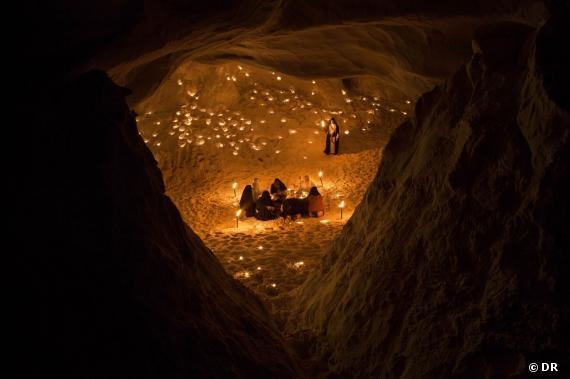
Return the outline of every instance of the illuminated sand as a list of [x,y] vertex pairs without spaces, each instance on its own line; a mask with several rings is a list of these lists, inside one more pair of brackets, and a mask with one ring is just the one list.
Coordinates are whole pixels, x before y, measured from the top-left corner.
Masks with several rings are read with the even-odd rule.
[[[288,309],[287,299],[290,291],[300,285],[311,271],[317,268],[322,258],[364,195],[366,189],[376,172],[381,155],[381,147],[356,153],[328,156],[316,151],[323,157],[313,162],[303,160],[275,161],[272,174],[259,175],[256,171],[239,165],[239,161],[229,162],[218,171],[211,169],[212,174],[203,184],[194,185],[181,171],[174,176],[168,193],[174,199],[186,220],[218,258],[228,273],[245,284],[269,304],[270,311],[280,315]],[[284,222],[281,218],[269,221],[261,221],[240,215],[237,229],[235,216],[241,191],[248,178],[258,177],[263,186],[267,186],[278,176],[289,186],[297,182],[294,178],[298,178],[308,173],[323,196],[326,214],[320,218],[298,218]],[[323,186],[319,183],[318,168],[308,169],[312,165],[319,164],[323,172]],[[232,182],[229,178],[235,178],[238,183],[237,201],[233,194]],[[339,205],[343,200],[345,204],[341,220]],[[379,144],[386,142],[378,139]],[[289,156],[284,153],[281,158]]]
[[[383,149],[394,127],[405,118],[412,107],[411,101],[406,99],[389,102],[380,98],[372,86],[348,89],[340,79],[316,80],[294,78],[280,73],[234,63],[226,63],[215,66],[192,63],[181,66],[149,99],[137,106],[141,134],[159,162],[167,184],[167,192],[175,202],[187,223],[215,253],[228,273],[256,292],[277,315],[288,310],[287,298],[292,290],[301,284],[309,272],[317,267],[322,257],[362,199],[378,168]],[[291,190],[298,186],[300,178],[308,174],[323,196],[326,216],[316,219],[261,221],[241,216],[236,229],[236,212],[243,187],[259,177],[262,189],[268,189],[275,178],[280,178]],[[338,120],[341,128],[340,154],[327,156],[323,153],[325,138],[325,122],[333,116]],[[339,205],[344,204],[342,221]]]

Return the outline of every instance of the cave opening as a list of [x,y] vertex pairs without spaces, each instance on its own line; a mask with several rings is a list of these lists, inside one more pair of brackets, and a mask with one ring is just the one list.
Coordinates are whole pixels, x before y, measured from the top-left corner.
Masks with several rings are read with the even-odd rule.
[[[322,257],[362,199],[378,168],[382,150],[394,128],[404,120],[413,107],[412,100],[401,95],[394,99],[386,96],[379,81],[371,76],[340,78],[331,77],[309,78],[285,74],[270,68],[237,61],[206,63],[187,60],[165,77],[150,96],[134,105],[140,134],[156,158],[164,176],[167,192],[181,212],[184,219],[218,258],[228,273],[251,289],[269,304],[276,314],[284,313],[288,306],[284,300],[320,263]],[[287,186],[287,197],[306,199],[308,190],[303,187],[302,179],[309,176],[310,186],[316,186],[323,199],[324,213],[318,217],[296,214],[264,221],[252,214],[246,215],[241,199],[245,187],[258,178],[260,191],[268,190],[276,177]],[[324,154],[329,121],[333,116],[340,127],[339,154]],[[277,214],[282,213],[279,202],[274,202]]]
[[[568,178],[570,116],[566,99],[567,55],[559,42],[568,34],[567,3],[538,1],[465,3],[441,1],[425,4],[418,2],[322,1],[224,2],[224,6],[191,6],[185,1],[132,1],[62,4],[47,12],[30,12],[33,37],[23,43],[30,68],[24,78],[26,112],[30,112],[32,165],[22,170],[33,184],[24,186],[24,267],[31,267],[32,290],[26,298],[33,319],[22,328],[31,335],[24,353],[35,364],[22,366],[20,376],[153,378],[213,377],[340,378],[525,377],[542,363],[555,362],[562,369],[567,356],[568,293]],[[262,190],[279,177],[297,198],[306,196],[298,181],[306,175],[324,197],[324,216],[262,221],[247,216],[239,201],[245,187],[257,177]],[[324,155],[326,123],[333,115],[341,127],[339,155]]]

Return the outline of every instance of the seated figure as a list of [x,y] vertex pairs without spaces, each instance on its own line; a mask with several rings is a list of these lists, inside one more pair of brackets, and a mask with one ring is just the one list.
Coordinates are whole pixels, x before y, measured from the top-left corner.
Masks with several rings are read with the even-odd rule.
[[255,208],[256,212],[255,217],[260,220],[270,220],[278,218],[278,213],[274,204],[268,191],[264,191],[260,197],[256,202]]
[[303,195],[303,191],[305,193],[304,196],[306,196],[310,191],[312,187],[316,187],[316,186],[310,179],[309,175],[305,175],[301,180],[300,178],[299,190],[298,188],[297,195],[299,196]]
[[276,178],[274,182],[271,185],[270,189],[270,193],[272,196],[273,200],[277,202],[276,206],[280,206],[283,201],[287,196],[287,187],[280,179]]
[[320,217],[324,215],[324,206],[323,199],[321,195],[318,191],[316,186],[312,186],[310,190],[307,198],[308,202],[308,212],[309,216],[314,217]]
[[255,202],[253,196],[252,185],[246,185],[243,191],[239,202],[239,206],[245,213],[246,217],[251,217],[255,216]]
[[252,185],[253,193],[253,197],[255,201],[260,197],[262,192],[261,189],[259,181],[259,178],[254,178]]

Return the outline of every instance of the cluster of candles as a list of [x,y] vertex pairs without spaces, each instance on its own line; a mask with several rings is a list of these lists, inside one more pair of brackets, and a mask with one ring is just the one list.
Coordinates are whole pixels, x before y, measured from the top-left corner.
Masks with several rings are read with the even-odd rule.
[[[192,145],[200,146],[211,144],[218,148],[229,148],[234,157],[240,153],[240,148],[248,147],[252,150],[258,151],[276,144],[283,136],[276,136],[276,140],[269,138],[264,141],[258,142],[255,137],[255,130],[268,122],[276,123],[291,124],[291,118],[296,119],[294,114],[300,112],[313,112],[316,118],[314,125],[318,129],[309,132],[307,143],[313,144],[311,133],[319,135],[326,126],[323,116],[337,116],[342,123],[346,135],[350,134],[351,124],[363,124],[361,131],[366,132],[373,116],[379,111],[396,112],[395,105],[389,105],[378,97],[360,96],[350,97],[346,90],[341,90],[346,109],[326,109],[318,106],[318,96],[321,92],[317,81],[312,79],[309,92],[299,90],[292,85],[287,85],[284,75],[273,72],[271,74],[277,83],[266,82],[266,89],[259,81],[255,80],[251,71],[238,64],[237,69],[228,69],[225,78],[239,87],[247,103],[243,107],[247,113],[252,113],[249,117],[240,111],[228,109],[214,111],[200,103],[200,90],[181,79],[176,81],[188,103],[182,106],[171,115],[149,111],[139,120],[141,133],[145,141],[152,148],[168,147],[174,141],[180,149]],[[297,134],[298,130],[291,126],[288,135],[293,136]],[[171,137],[171,142],[164,141],[164,133]],[[280,154],[281,150],[275,149],[274,154]],[[283,113],[278,116],[276,109]],[[357,113],[365,113],[360,118]],[[408,112],[400,111],[404,116]],[[407,99],[406,104],[412,103]]]

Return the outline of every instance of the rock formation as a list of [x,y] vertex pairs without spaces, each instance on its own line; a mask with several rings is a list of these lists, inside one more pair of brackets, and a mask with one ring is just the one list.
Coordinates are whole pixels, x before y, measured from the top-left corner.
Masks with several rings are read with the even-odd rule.
[[155,160],[137,132],[134,116],[125,103],[124,97],[129,91],[113,84],[103,72],[93,70],[74,80],[47,102],[53,104],[37,126],[40,131],[33,151],[39,158],[33,170],[37,190],[31,198],[40,234],[33,237],[34,259],[39,269],[36,291],[33,298],[41,328],[40,339],[30,348],[37,353],[38,361],[23,370],[25,374],[41,373],[42,377],[125,377],[140,378],[191,377],[295,377],[295,366],[279,334],[261,303],[245,288],[226,274],[214,255],[184,223],[172,202],[164,193],[164,185]]
[[[41,9],[27,10],[22,54],[15,57],[24,61],[25,121],[31,123],[31,139],[26,146],[34,163],[25,169],[23,212],[26,239],[21,242],[26,267],[22,279],[32,278],[32,290],[27,297],[32,318],[22,329],[33,338],[25,341],[28,363],[18,373],[24,377],[116,377],[153,378],[186,377],[291,377],[304,376],[408,378],[437,377],[524,377],[529,362],[560,361],[570,355],[568,341],[570,284],[568,203],[569,147],[568,64],[563,37],[568,35],[567,5],[561,1],[402,1],[236,1],[210,2],[109,1],[41,3]],[[215,257],[185,224],[165,191],[162,176],[152,155],[137,132],[135,116],[124,100],[129,91],[116,85],[101,71],[86,71],[95,66],[109,71],[114,80],[135,90],[133,104],[149,99],[181,64],[195,61],[204,64],[248,62],[262,70],[279,70],[302,79],[334,79],[362,88],[379,87],[382,96],[412,100],[453,71],[455,75],[418,98],[413,117],[397,129],[383,154],[382,164],[364,199],[318,269],[297,292],[287,330],[306,360],[304,370],[297,369],[297,361],[258,298],[226,274]],[[456,69],[469,54],[468,43],[476,28],[470,60]],[[538,30],[546,13],[547,4],[553,17]]]
[[298,318],[291,319],[290,330],[304,336],[308,330],[316,335],[315,350],[340,376],[396,378],[445,377],[498,377],[525,376],[530,361],[558,361],[569,354],[568,334],[569,316],[569,250],[568,196],[570,116],[560,97],[551,96],[568,90],[551,80],[548,68],[541,62],[563,60],[563,54],[554,41],[561,39],[563,24],[548,24],[538,32],[517,23],[498,23],[479,29],[475,34],[472,58],[448,80],[419,98],[413,118],[396,129],[387,147],[379,170],[363,201],[324,260],[321,269],[313,274],[301,289],[296,307]]

